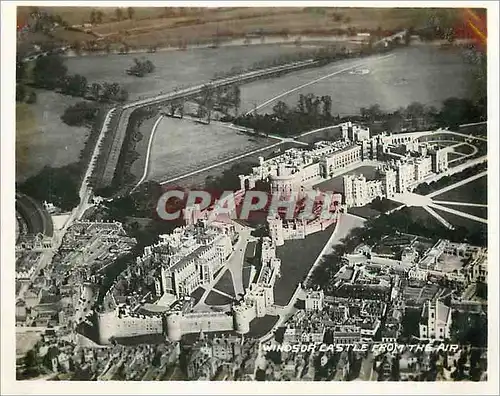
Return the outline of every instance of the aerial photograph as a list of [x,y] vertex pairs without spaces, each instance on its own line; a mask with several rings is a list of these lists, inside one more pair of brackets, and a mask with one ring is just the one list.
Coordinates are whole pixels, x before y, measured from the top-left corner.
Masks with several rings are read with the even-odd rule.
[[15,299],[15,381],[350,381],[487,382],[493,375],[488,357],[488,203],[487,8],[417,8],[270,6],[243,7],[143,6],[43,6],[43,2],[17,7],[15,87]]

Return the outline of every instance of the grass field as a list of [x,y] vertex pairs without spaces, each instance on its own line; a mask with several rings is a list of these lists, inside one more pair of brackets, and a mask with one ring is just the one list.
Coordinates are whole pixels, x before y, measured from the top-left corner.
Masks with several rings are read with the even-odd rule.
[[437,209],[434,209],[436,212],[453,225],[456,226],[464,227],[471,231],[484,233],[486,236],[488,229],[488,225],[483,223],[472,220],[459,216]]
[[456,152],[468,155],[473,153],[474,151],[473,147],[469,146],[470,145],[462,144],[464,145],[457,146],[452,149]]
[[335,224],[326,229],[326,230],[309,235],[305,239],[285,241],[284,245],[277,248],[277,256],[282,260],[281,273],[281,277],[276,281],[275,288],[275,303],[278,305],[286,305],[292,296],[298,284],[303,281],[321,251],[335,229]]
[[213,291],[211,291],[205,301],[206,305],[215,305],[215,306],[219,305],[223,305],[230,304],[233,300],[225,296]]
[[487,176],[485,176],[471,182],[433,197],[434,200],[475,203],[484,204],[488,203]]
[[31,105],[23,104],[16,104],[16,181],[20,182],[37,173],[45,166],[59,167],[77,161],[80,153],[84,146],[89,130],[84,127],[71,127],[63,123],[60,117],[67,107],[81,100],[77,98],[67,97],[53,92],[39,91],[36,104]]
[[328,180],[314,186],[322,191],[332,191],[344,193],[343,180],[343,176],[348,175],[353,175],[351,174],[357,175],[362,174],[369,180],[373,179],[376,174],[376,168],[369,166],[361,166],[329,180]]
[[449,152],[448,155],[448,161],[454,160],[455,159],[459,159],[463,157],[462,155],[452,152]]
[[159,116],[155,116],[157,117],[149,118],[144,120],[139,127],[139,131],[143,137],[136,143],[135,151],[140,154],[136,160],[132,164],[130,169],[132,174],[136,176],[137,180],[142,176],[144,171],[146,158],[146,154],[148,147],[150,135],[154,125]]
[[[155,44],[160,45],[175,44],[181,39],[188,42],[198,42],[202,40],[213,40],[214,36],[237,37],[251,33],[262,32],[266,34],[280,34],[285,30],[292,34],[321,34],[330,33],[335,29],[398,29],[409,26],[417,26],[427,23],[433,10],[419,9],[385,8],[376,9],[356,8],[278,7],[268,8],[259,7],[245,8],[241,7],[223,8],[216,7],[208,8],[133,7],[133,16],[130,19],[126,8],[121,8],[123,16],[119,19],[115,7],[95,7],[103,13],[102,22],[92,27],[92,31],[97,35],[113,42],[124,40],[131,45],[140,45]],[[62,17],[69,25],[89,23],[92,7],[39,7],[40,9]],[[460,11],[444,10],[439,13],[447,19],[458,16]],[[20,7],[18,13],[22,17],[30,13],[30,7]]]
[[213,123],[209,125],[198,124],[192,121],[175,119],[165,117],[160,123],[154,138],[151,152],[149,178],[158,181],[163,181],[213,164],[227,159],[274,143],[277,140],[263,137],[256,138]]
[[235,293],[231,274],[229,270],[226,270],[225,272],[214,288],[218,290],[233,296],[235,296]]
[[277,322],[280,317],[276,316],[267,315],[261,318],[258,317],[250,322],[250,330],[247,334],[248,337],[259,338],[263,336],[270,331]]
[[[354,207],[349,209],[349,213],[351,213],[357,216],[359,216],[367,219],[375,217],[381,214],[381,212],[377,210],[372,207],[372,203],[369,204],[362,207]],[[393,201],[389,201],[390,205],[390,209],[394,209],[402,205],[398,203]]]
[[488,218],[488,208],[486,207],[475,207],[459,205],[449,205],[443,204],[441,205],[461,212],[462,212],[486,219]]
[[320,68],[301,71],[270,80],[260,81],[242,86],[242,109],[247,111],[292,89],[319,78],[356,65],[369,70],[370,74],[354,75],[347,71],[340,73],[288,94],[259,109],[259,113],[270,113],[277,100],[283,101],[290,106],[296,106],[300,94],[312,93],[318,96],[327,95],[332,96],[332,114],[346,115],[357,114],[360,108],[378,104],[384,110],[393,110],[416,101],[426,105],[440,107],[443,100],[449,97],[469,97],[470,66],[464,62],[459,51],[425,47],[412,47],[394,51],[391,57],[383,60],[378,56],[345,60]]
[[[145,95],[153,96],[162,92],[167,92],[181,86],[190,86],[209,81],[216,73],[227,72],[234,68],[247,68],[260,61],[276,59],[279,55],[296,53],[302,50],[293,46],[275,45],[267,45],[263,46],[235,47],[223,47],[215,49],[190,49],[185,51],[165,52],[159,52],[148,54],[134,54],[120,55],[116,54],[104,55],[92,55],[80,57],[70,57],[66,59],[68,70],[73,74],[77,73],[85,76],[89,83],[98,82],[119,82],[128,92],[131,100]],[[133,58],[139,58],[143,56],[152,61],[155,66],[155,71],[141,78],[127,75],[126,71],[133,63]]]

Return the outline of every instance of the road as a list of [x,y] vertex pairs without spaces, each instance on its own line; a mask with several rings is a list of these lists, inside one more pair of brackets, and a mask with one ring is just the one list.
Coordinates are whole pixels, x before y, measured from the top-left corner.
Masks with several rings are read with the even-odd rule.
[[252,229],[246,229],[239,233],[239,239],[235,246],[235,251],[228,261],[227,267],[231,274],[234,289],[236,297],[244,294],[243,276],[242,274],[245,256],[246,247],[251,237],[250,234]]
[[[241,283],[238,279],[236,272],[239,270],[241,275],[243,265],[245,249],[249,239],[251,230],[247,229],[240,233],[239,241],[235,244],[233,252],[225,264],[223,268],[210,284],[203,286],[204,292],[202,296],[193,309],[201,309],[202,307],[206,307],[205,301],[209,294],[225,273],[228,268],[231,272],[234,288],[237,296],[243,287],[242,282],[242,274],[240,277]],[[233,282],[236,280],[238,285]],[[233,270],[235,273],[233,276]],[[218,294],[224,294],[223,292]]]

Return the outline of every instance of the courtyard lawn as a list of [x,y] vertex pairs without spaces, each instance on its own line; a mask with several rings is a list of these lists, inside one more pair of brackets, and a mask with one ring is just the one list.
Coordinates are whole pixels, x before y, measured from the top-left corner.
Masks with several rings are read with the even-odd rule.
[[60,167],[78,161],[79,155],[84,146],[87,137],[90,131],[85,127],[72,127],[65,124],[60,118],[67,107],[81,101],[81,98],[75,98],[48,91],[37,91],[37,104],[16,104],[16,181],[21,182],[39,172],[44,166]]
[[[80,74],[86,77],[89,83],[117,82],[129,92],[131,100],[144,96],[153,96],[163,92],[167,92],[181,86],[193,86],[211,80],[217,73],[228,72],[233,68],[247,68],[261,61],[272,60],[282,55],[304,51],[293,46],[269,45],[257,45],[245,47],[223,47],[215,49],[189,49],[185,51],[161,51],[154,53],[132,53],[124,55],[115,54],[105,55],[91,55],[79,57],[66,58],[66,64],[71,74]],[[134,59],[143,57],[152,61],[155,66],[155,71],[143,77],[130,76],[125,72],[134,63]]]
[[395,110],[401,106],[405,107],[413,102],[440,107],[443,100],[452,97],[468,97],[470,90],[468,84],[470,80],[470,66],[463,61],[460,51],[444,50],[430,46],[415,46],[394,51],[388,59],[380,60],[380,56],[373,56],[362,59],[348,59],[316,69],[305,70],[280,77],[275,79],[256,82],[242,86],[242,110],[247,111],[306,83],[350,67],[368,69],[370,73],[363,75],[351,74],[347,71],[328,77],[318,82],[287,94],[269,103],[257,111],[262,114],[270,113],[278,100],[284,101],[288,106],[296,106],[300,94],[312,93],[318,96],[327,95],[332,96],[332,114],[341,116],[357,114],[362,106],[366,108],[378,103],[383,110]]
[[245,265],[242,270],[243,282],[243,286],[245,290],[249,287],[249,285],[253,279],[250,279],[251,273],[251,265]]
[[449,152],[448,155],[448,161],[454,160],[455,159],[459,159],[463,157],[463,155],[458,154],[454,152]]
[[332,225],[325,230],[309,235],[305,239],[291,240],[287,240],[284,245],[277,248],[277,257],[281,259],[281,277],[277,279],[275,286],[275,303],[278,305],[287,305],[300,282],[304,281],[307,274],[335,229],[336,225]]
[[211,291],[208,295],[205,301],[206,304],[216,306],[225,305],[229,304],[233,302],[233,299],[231,299],[214,291]]
[[454,152],[469,155],[473,153],[474,151],[473,147],[469,146],[471,145],[464,144],[463,145],[457,146],[453,148]]
[[191,292],[191,297],[193,300],[193,306],[197,304],[199,302],[205,291],[206,290],[201,287],[198,287],[192,294]]
[[235,293],[231,274],[229,270],[226,270],[214,288],[218,290],[233,296],[235,296]]
[[433,197],[434,200],[460,202],[464,202],[485,204],[488,202],[487,179],[487,175],[471,182]]
[[[251,151],[276,143],[276,139],[251,136],[215,123],[208,125],[200,124],[190,120],[183,120],[166,117],[159,124],[153,141],[151,153],[148,179],[161,182],[194,171]],[[244,161],[244,158],[238,161]]]
[[361,166],[357,168],[344,173],[329,180],[319,183],[313,187],[317,188],[322,191],[331,191],[343,193],[344,192],[343,181],[343,176],[348,175],[358,175],[362,174],[369,180],[374,180],[376,173],[376,168],[372,166]]

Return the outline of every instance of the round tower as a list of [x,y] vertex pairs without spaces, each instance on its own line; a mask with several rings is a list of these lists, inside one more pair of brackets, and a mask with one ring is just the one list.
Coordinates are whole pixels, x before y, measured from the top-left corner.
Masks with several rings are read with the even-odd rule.
[[250,322],[248,316],[248,307],[244,304],[233,307],[233,315],[234,325],[235,331],[239,334],[247,334],[250,330]]
[[177,342],[181,340],[182,334],[181,324],[182,320],[182,312],[173,312],[167,316],[167,336],[169,340],[173,342]]

